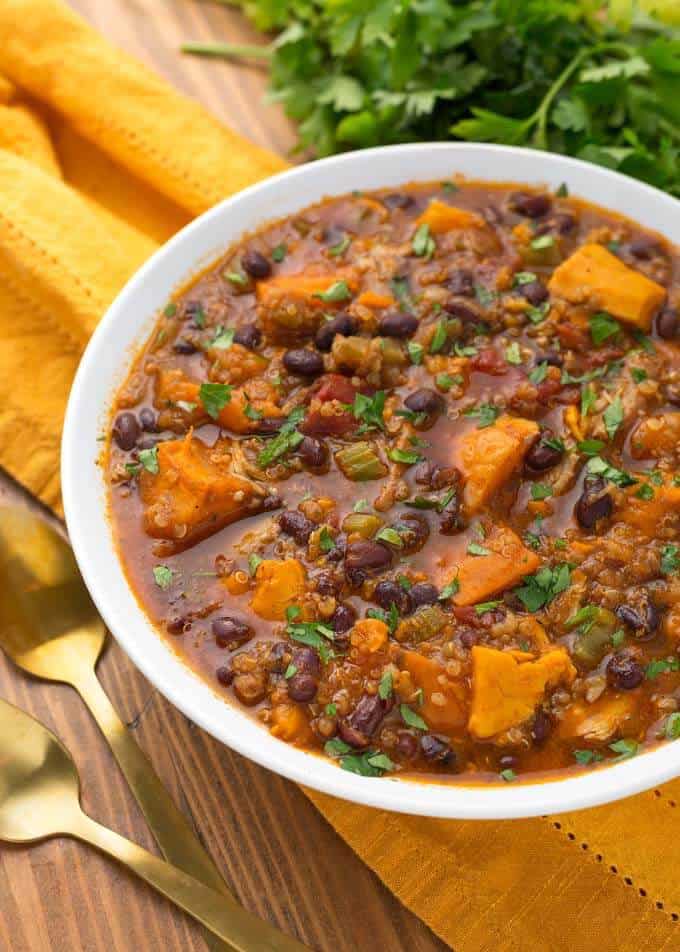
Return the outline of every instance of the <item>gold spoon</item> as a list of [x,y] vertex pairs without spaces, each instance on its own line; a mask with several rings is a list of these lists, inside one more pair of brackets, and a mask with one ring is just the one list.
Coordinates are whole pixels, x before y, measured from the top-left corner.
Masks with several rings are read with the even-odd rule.
[[[128,783],[165,858],[206,885],[223,893],[224,906],[240,916],[246,915],[226,886],[217,869],[156,775],[151,765],[117,714],[95,675],[95,666],[104,644],[106,629],[84,585],[70,547],[46,522],[21,507],[0,507],[0,645],[19,667],[40,678],[69,684],[77,690],[101,729]],[[260,949],[257,937],[271,934],[271,929],[255,917],[251,917],[250,950]],[[277,948],[294,950],[303,947],[281,934]],[[223,944],[209,937],[208,944],[215,952],[225,949]]]
[[82,810],[79,800],[79,776],[70,755],[55,736],[36,720],[5,701],[0,700],[0,839],[14,843],[28,843],[60,835],[73,837],[89,844],[116,859],[240,952],[281,952],[285,950],[304,950],[302,946],[180,870],[91,819]]

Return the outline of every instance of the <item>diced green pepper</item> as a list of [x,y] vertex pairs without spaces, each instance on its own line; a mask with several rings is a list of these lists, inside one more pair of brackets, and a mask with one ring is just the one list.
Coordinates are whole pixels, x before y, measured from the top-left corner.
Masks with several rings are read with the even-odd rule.
[[339,450],[335,457],[338,465],[345,476],[349,479],[355,481],[363,481],[377,479],[387,474],[387,468],[370,443],[362,441]]

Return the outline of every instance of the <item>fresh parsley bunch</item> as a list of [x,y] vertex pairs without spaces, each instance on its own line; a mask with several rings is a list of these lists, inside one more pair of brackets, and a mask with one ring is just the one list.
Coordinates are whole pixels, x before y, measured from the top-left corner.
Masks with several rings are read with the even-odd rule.
[[346,149],[409,141],[456,139],[524,145],[573,155],[625,172],[680,196],[680,2],[672,0],[538,0],[241,0],[245,12],[262,31],[280,31],[269,47],[252,49],[220,44],[207,47],[189,43],[184,49],[216,55],[256,54],[269,58],[271,95],[299,125],[300,148],[325,155]]

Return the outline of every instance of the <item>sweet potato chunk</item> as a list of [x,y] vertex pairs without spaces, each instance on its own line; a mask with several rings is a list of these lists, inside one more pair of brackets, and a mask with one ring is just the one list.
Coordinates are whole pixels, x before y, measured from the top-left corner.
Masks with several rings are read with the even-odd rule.
[[376,292],[368,290],[361,293],[356,300],[356,304],[372,309],[381,309],[394,306],[395,304],[394,298],[390,295]]
[[627,496],[619,511],[618,516],[622,521],[640,530],[651,539],[656,537],[663,522],[680,517],[680,486],[667,485],[659,487],[653,486],[654,495],[651,499],[641,498],[635,494],[640,491],[638,486],[634,486],[627,490]]
[[558,648],[550,650],[534,661],[519,661],[510,653],[482,646],[473,646],[472,651],[473,672],[472,685],[472,702],[468,726],[470,733],[478,739],[486,739],[510,728],[523,724],[531,717],[546,691],[561,682],[571,683],[577,674],[565,650]]
[[418,225],[427,224],[432,234],[436,235],[457,229],[481,228],[485,226],[485,221],[477,214],[464,209],[454,207],[434,198],[417,220]]
[[466,509],[470,514],[478,511],[497,491],[521,465],[525,452],[539,433],[537,422],[505,415],[498,418],[494,424],[486,428],[472,430],[461,439],[455,451],[455,462],[461,470],[466,480],[463,496]]
[[322,300],[318,295],[326,292],[336,283],[344,281],[352,292],[357,288],[356,274],[351,269],[339,269],[331,274],[313,275],[303,274],[285,275],[258,282],[257,287],[258,311],[264,333],[278,343],[288,344],[301,340],[315,333],[322,319],[323,313],[347,302]]
[[356,648],[362,653],[369,654],[373,654],[379,651],[386,646],[388,638],[388,628],[386,624],[379,619],[365,618],[356,622],[352,630],[350,638],[352,646]]
[[603,309],[621,320],[647,332],[650,328],[653,317],[665,300],[666,292],[662,286],[626,265],[602,246],[597,244],[586,244],[579,248],[555,270],[548,284],[550,291],[555,295],[575,304],[588,302],[594,309]]
[[412,682],[416,689],[421,689],[423,693],[423,703],[417,710],[432,730],[453,734],[460,731],[465,726],[467,715],[466,690],[462,682],[453,681],[447,676],[443,665],[414,651],[402,650],[397,659],[398,666],[410,674]]
[[600,698],[593,703],[575,702],[568,707],[558,727],[557,734],[562,739],[581,739],[597,743],[605,743],[612,739],[615,735],[625,733],[629,722],[635,710],[636,703],[631,694],[621,694],[613,697],[606,695]]
[[230,472],[230,456],[218,447],[210,448],[189,434],[185,439],[165,441],[158,444],[158,473],[154,474],[145,469],[139,477],[140,495],[145,507],[143,520],[145,530],[150,536],[173,543],[174,549],[178,552],[235,520],[260,512],[267,492],[255,483]]
[[305,569],[297,559],[277,560],[269,559],[263,561],[258,565],[255,576],[256,587],[251,602],[252,610],[262,618],[274,621],[285,620],[287,608],[299,602],[305,591],[306,577]]
[[284,741],[295,744],[302,745],[308,744],[314,738],[306,715],[303,709],[299,704],[280,703],[273,706],[271,714],[270,731],[272,735]]
[[484,541],[483,546],[489,550],[489,554],[482,556],[467,555],[459,564],[457,576],[459,588],[452,600],[457,606],[468,606],[480,602],[520,582],[525,575],[533,573],[539,566],[540,560],[536,553],[524,546],[519,537],[510,528],[500,527],[494,529]]
[[631,437],[631,452],[635,459],[650,458],[658,458],[675,453],[680,453],[680,412],[675,411],[647,417],[636,427]]
[[[252,380],[242,388],[237,388],[232,391],[230,400],[221,410],[217,419],[221,427],[240,434],[258,431],[259,421],[262,417],[271,418],[281,417],[283,412],[275,401],[277,396],[275,388],[265,380]],[[261,416],[254,419],[245,412],[248,408]]]
[[163,410],[178,403],[193,404],[197,405],[199,401],[199,393],[200,385],[185,375],[181,369],[177,368],[166,369],[162,368],[157,371],[154,398],[154,404],[158,409]]

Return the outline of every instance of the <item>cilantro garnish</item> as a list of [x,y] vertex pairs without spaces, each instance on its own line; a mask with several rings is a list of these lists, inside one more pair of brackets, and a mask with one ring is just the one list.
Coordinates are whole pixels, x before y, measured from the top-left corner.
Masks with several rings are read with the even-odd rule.
[[209,347],[217,349],[229,349],[233,343],[235,332],[234,328],[226,328],[220,325],[216,330],[215,336],[209,344]]
[[467,547],[467,553],[473,556],[481,557],[490,555],[491,551],[487,548],[475,542],[470,542]]
[[524,585],[515,589],[514,592],[528,611],[535,612],[546,606],[560,593],[569,587],[571,575],[571,566],[567,562],[559,564],[553,568],[546,566],[533,575],[524,577]]
[[342,302],[351,298],[351,292],[345,280],[335,282],[328,287],[326,291],[314,293],[314,296],[326,302]]
[[606,340],[613,336],[617,335],[621,329],[620,323],[607,312],[600,312],[591,316],[589,320],[591,338],[595,346],[598,346]]
[[388,699],[392,694],[393,688],[393,679],[391,671],[386,671],[382,676],[378,688],[378,694],[381,699],[384,700]]
[[277,435],[269,442],[267,446],[257,457],[257,465],[261,468],[266,468],[274,461],[297,447],[304,437],[297,429],[298,424],[304,419],[304,411],[303,407],[296,407],[289,415],[286,421],[281,427]]
[[434,240],[430,233],[429,225],[423,222],[416,230],[413,236],[411,244],[414,254],[419,257],[423,257],[427,260],[433,256],[436,249],[436,245]]
[[388,451],[389,458],[395,462],[407,465],[412,465],[422,460],[424,458],[419,454],[417,452],[396,448]]
[[532,500],[539,501],[545,500],[553,495],[553,491],[552,487],[546,484],[538,483],[533,483],[531,487],[531,496]]
[[346,235],[336,244],[329,247],[329,254],[335,257],[342,256],[349,247],[352,239]]
[[286,630],[291,639],[299,643],[315,648],[318,652],[323,662],[327,663],[333,655],[332,650],[327,642],[333,642],[335,635],[334,630],[320,622],[301,622],[294,620],[299,617],[300,609],[292,605],[287,611],[288,624]]
[[680,547],[673,544],[668,544],[663,547],[661,556],[660,569],[663,574],[669,575],[680,571]]
[[230,402],[233,387],[227,384],[213,383],[202,383],[199,392],[199,397],[205,410],[211,418],[217,419],[221,410]]
[[407,725],[427,732],[428,726],[421,716],[406,704],[401,704],[399,708],[400,713],[403,720]]
[[158,449],[157,445],[150,448],[139,450],[138,457],[141,464],[147,471],[155,475],[159,472]]
[[361,422],[358,432],[362,433],[375,428],[384,430],[383,412],[385,403],[386,395],[385,391],[377,391],[374,395],[370,397],[360,393],[355,394],[354,403],[348,406],[355,418]]
[[331,552],[335,547],[336,543],[327,526],[323,526],[319,533],[319,546],[322,552],[325,553]]
[[636,484],[637,480],[624,471],[616,468],[609,464],[601,456],[593,456],[588,461],[586,465],[587,471],[592,475],[599,475],[621,488]]
[[623,421],[624,415],[622,401],[618,394],[612,402],[603,413],[603,418],[606,431],[610,439],[614,438],[616,433]]
[[165,565],[158,565],[153,568],[154,580],[157,586],[164,590],[168,589],[172,583],[175,574],[172,569]]
[[500,408],[493,404],[489,403],[483,403],[464,412],[464,415],[478,420],[477,426],[478,430],[492,425],[501,413]]
[[279,244],[272,250],[271,255],[273,261],[280,263],[285,257],[287,253],[287,246],[284,244]]

